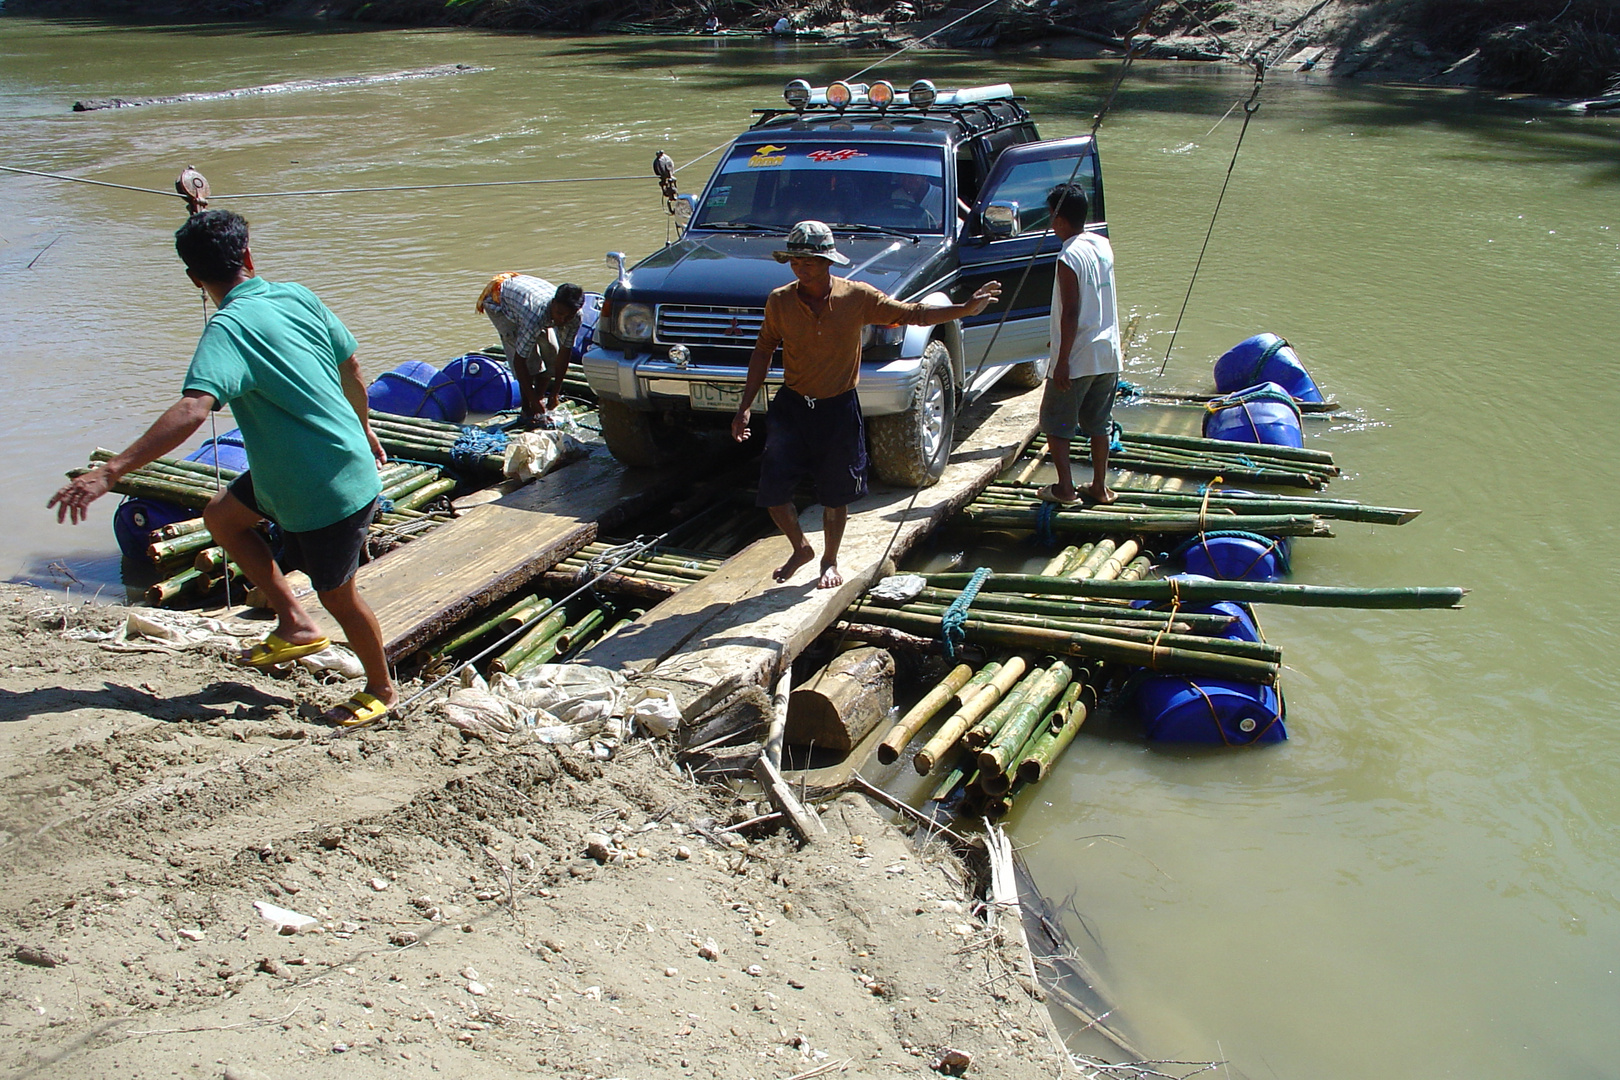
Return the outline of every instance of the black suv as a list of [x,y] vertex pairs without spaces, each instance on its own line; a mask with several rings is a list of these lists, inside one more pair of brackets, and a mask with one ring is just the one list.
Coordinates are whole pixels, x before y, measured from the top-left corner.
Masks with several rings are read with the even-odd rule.
[[[885,82],[814,87],[795,79],[784,92],[789,108],[758,110],[754,124],[728,148],[700,197],[686,197],[692,213],[681,238],[626,270],[622,254],[608,256],[620,275],[607,290],[594,346],[583,357],[584,374],[599,398],[603,435],[618,460],[635,467],[666,463],[672,429],[724,425],[736,409],[768,292],[793,278],[772,256],[793,224],[808,217],[828,222],[852,265],[837,272],[874,285],[897,299],[942,305],[965,301],[985,280],[1000,279],[1003,299],[978,316],[934,327],[868,327],[859,391],[876,475],[890,483],[927,486],[943,469],[957,409],[1007,375],[1023,387],[1039,384],[1048,351],[1048,318],[1057,240],[1049,230],[1045,197],[1050,188],[1073,177],[1090,192],[1091,228],[1106,233],[1102,177],[1090,136],[1040,142],[1033,119],[1008,84],[940,92],[924,79],[899,92]],[[773,367],[767,387],[781,382],[781,369]]]

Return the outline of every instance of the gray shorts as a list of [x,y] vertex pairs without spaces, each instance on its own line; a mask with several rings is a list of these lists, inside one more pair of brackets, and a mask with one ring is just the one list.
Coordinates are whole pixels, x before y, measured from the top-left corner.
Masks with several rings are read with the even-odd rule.
[[1039,418],[1040,429],[1050,438],[1072,439],[1078,434],[1094,437],[1107,437],[1110,432],[1111,409],[1117,390],[1119,372],[1108,372],[1096,375],[1073,378],[1067,391],[1059,391],[1050,376],[1046,382]]
[[516,372],[520,371],[537,380],[547,373],[557,354],[557,350],[552,348],[548,336],[542,332],[529,353],[520,355],[516,353],[518,327],[515,321],[491,308],[485,311],[500,337],[506,359]]

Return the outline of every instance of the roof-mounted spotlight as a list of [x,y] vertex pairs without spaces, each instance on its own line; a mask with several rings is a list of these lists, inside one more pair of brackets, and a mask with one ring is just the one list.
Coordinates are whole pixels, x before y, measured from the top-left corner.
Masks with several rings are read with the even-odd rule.
[[826,91],[826,102],[839,111],[843,110],[853,102],[854,94],[852,87],[847,83],[840,80],[830,84]]
[[911,85],[908,96],[909,103],[920,108],[926,109],[933,105],[936,100],[937,95],[936,86],[928,79],[919,79]]
[[885,110],[893,103],[895,96],[895,90],[892,84],[885,80],[879,80],[869,88],[867,96],[869,102],[881,111]]
[[804,111],[811,101],[812,88],[805,79],[794,79],[789,82],[784,89],[783,94],[785,100],[790,107],[799,112]]

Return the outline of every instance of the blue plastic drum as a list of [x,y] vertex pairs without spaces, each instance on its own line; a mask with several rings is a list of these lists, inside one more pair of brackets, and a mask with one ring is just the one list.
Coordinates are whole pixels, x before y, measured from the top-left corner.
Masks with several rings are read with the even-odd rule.
[[148,547],[152,541],[152,532],[164,526],[198,517],[201,511],[154,499],[126,497],[113,514],[113,530],[121,553],[127,558],[149,563]]
[[1279,689],[1259,684],[1209,678],[1194,679],[1180,676],[1158,676],[1145,680],[1137,690],[1136,705],[1144,721],[1146,737],[1154,742],[1235,746],[1249,746],[1284,741],[1287,737],[1283,720],[1285,708]]
[[232,429],[214,439],[207,440],[196,450],[183,459],[212,466],[217,462],[222,470],[247,471],[249,465],[244,443],[239,429]]
[[408,361],[378,377],[367,390],[369,408],[379,412],[458,423],[465,419],[468,408],[466,398],[457,382],[429,364],[418,361]]
[[496,413],[518,407],[521,402],[519,384],[504,360],[477,353],[470,353],[451,361],[443,370],[442,375],[457,384],[461,390],[469,412],[482,413]]
[[1214,375],[1217,392],[1226,394],[1265,382],[1275,383],[1298,401],[1321,402],[1325,399],[1296,353],[1283,338],[1271,333],[1262,333],[1244,340],[1221,356],[1214,364]]
[[1187,573],[1220,580],[1273,581],[1283,578],[1289,571],[1287,539],[1261,536],[1257,534],[1232,531],[1203,533],[1192,538],[1173,553],[1182,559]]
[[1233,394],[1216,398],[1208,403],[1203,423],[1203,434],[1206,438],[1299,448],[1303,446],[1301,411],[1285,390],[1273,383],[1264,383]]

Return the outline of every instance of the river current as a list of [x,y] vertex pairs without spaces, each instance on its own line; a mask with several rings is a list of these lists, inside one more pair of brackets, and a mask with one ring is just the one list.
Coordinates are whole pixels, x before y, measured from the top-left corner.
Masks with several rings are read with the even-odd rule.
[[[1339,525],[1337,538],[1296,545],[1295,579],[1323,584],[1464,584],[1474,590],[1460,612],[1263,611],[1267,637],[1285,646],[1289,742],[1257,752],[1192,753],[1147,747],[1115,724],[1083,735],[1009,823],[1046,894],[1072,900],[1068,928],[1102,970],[1124,1023],[1155,1056],[1226,1060],[1248,1077],[1592,1077],[1620,1075],[1620,676],[1616,672],[1620,343],[1620,122],[1513,110],[1449,90],[1334,85],[1280,72],[1267,81],[1162,384],[1201,389],[1215,355],[1262,329],[1286,335],[1354,419],[1312,422],[1308,444],[1334,451],[1347,472],[1332,493],[1425,512],[1404,528]],[[183,164],[196,165],[220,194],[643,174],[660,147],[682,164],[728,140],[795,75],[823,84],[873,60],[828,47],[622,37],[549,39],[452,31],[138,27],[0,19],[0,163],[166,190]],[[77,531],[56,525],[43,503],[92,446],[122,447],[173,398],[200,325],[201,306],[171,250],[179,200],[0,173],[0,354],[6,390],[0,452],[0,572],[33,580],[117,587],[110,498]],[[355,330],[369,375],[411,358],[439,364],[492,336],[472,302],[492,272],[516,268],[602,287],[606,249],[648,254],[669,234],[654,181],[217,200],[249,216],[261,273],[311,285]],[[1126,79],[1100,142],[1123,314],[1142,316],[1128,377],[1154,383],[1242,118],[1220,119],[1249,89],[1241,71],[1139,62]],[[879,71],[899,84],[925,74],[943,85],[1012,81],[1049,137],[1086,131],[1116,69],[1114,62],[920,52]],[[460,62],[489,71],[377,86],[73,114],[77,98],[173,94]],[[700,188],[711,158],[681,173],[684,191]]]

